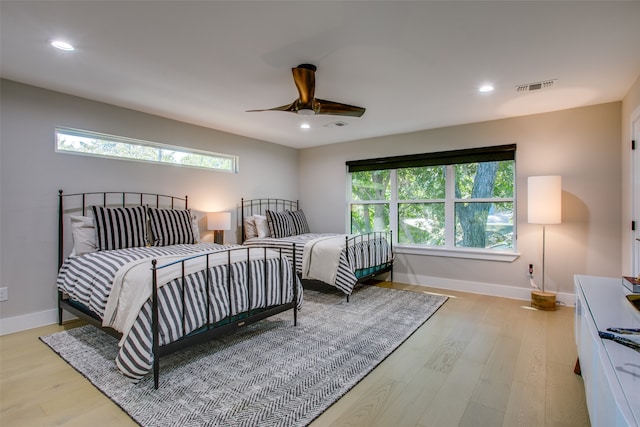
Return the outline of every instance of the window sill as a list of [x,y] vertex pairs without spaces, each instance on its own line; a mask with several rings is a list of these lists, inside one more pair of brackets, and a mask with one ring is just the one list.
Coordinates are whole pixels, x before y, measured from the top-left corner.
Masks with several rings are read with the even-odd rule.
[[521,255],[517,252],[495,251],[479,250],[470,248],[464,249],[458,248],[454,249],[440,248],[431,248],[406,245],[394,245],[393,249],[395,253],[404,254],[433,256],[455,258],[460,258],[481,260],[505,262],[513,262]]

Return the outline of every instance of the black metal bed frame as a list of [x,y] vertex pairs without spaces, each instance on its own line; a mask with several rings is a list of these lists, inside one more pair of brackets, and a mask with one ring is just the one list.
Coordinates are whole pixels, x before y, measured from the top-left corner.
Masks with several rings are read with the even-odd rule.
[[[354,273],[358,279],[358,283],[362,283],[374,277],[387,272],[390,272],[390,280],[393,281],[393,250],[392,231],[376,232],[378,231],[351,236],[345,234],[345,247],[356,246],[357,242],[361,243],[362,249],[360,255],[364,257],[364,242],[370,242],[374,245],[384,236],[389,243],[390,249],[391,259],[382,264],[376,265],[360,270],[353,268]],[[264,214],[266,210],[282,211],[285,210],[299,210],[299,200],[294,200],[280,199],[274,198],[246,199],[242,198],[240,208],[241,240],[243,243],[245,239],[245,226],[244,221],[245,215]],[[301,274],[299,274],[301,282],[309,284],[320,283],[326,286],[331,286],[319,281],[302,279]],[[293,259],[294,269],[296,269],[295,262],[296,245],[294,243],[293,248]],[[347,302],[350,295],[346,294]],[[369,250],[369,254],[373,253]]]
[[[159,266],[156,259],[151,260],[152,280],[152,323],[154,388],[157,389],[159,385],[159,359],[164,356],[183,349],[233,332],[241,328],[292,308],[293,312],[294,327],[297,325],[297,312],[298,290],[296,280],[295,262],[292,266],[293,292],[293,301],[263,308],[251,309],[251,299],[248,303],[249,311],[228,318],[228,323],[220,322],[213,326],[209,317],[211,300],[209,292],[212,281],[209,268],[210,255],[227,252],[227,260],[226,267],[230,273],[231,253],[237,251],[247,251],[247,263],[250,259],[250,253],[247,247],[236,247],[214,252],[210,252],[188,256],[183,259]],[[159,315],[157,271],[177,264],[181,264],[182,302],[183,306],[182,327],[185,331],[185,312],[184,308],[185,282],[184,262],[206,256],[207,309],[207,324],[195,332],[184,334],[179,340],[160,346],[159,331]],[[85,215],[87,210],[87,197],[102,195],[101,206],[132,206],[131,195],[136,197],[135,205],[145,205],[144,201],[155,197],[155,207],[161,207],[161,201],[167,201],[164,205],[173,209],[177,201],[186,209],[188,205],[187,195],[183,198],[150,193],[120,192],[100,192],[65,194],[59,189],[58,230],[59,243],[58,248],[58,269],[62,266],[65,257],[64,246],[64,223],[65,216],[64,199],[68,197],[81,197],[81,204],[74,209]],[[98,315],[85,306],[70,299],[62,291],[58,290],[58,321],[61,326],[63,309],[94,326],[119,339],[123,335],[112,328],[102,326],[102,322]],[[283,271],[283,255],[281,250],[279,256],[280,286],[284,286]],[[246,284],[251,282],[251,268],[247,268]],[[121,198],[117,203],[109,202],[109,196],[117,196]],[[264,264],[266,269],[267,248],[255,248],[264,251]],[[231,288],[231,274],[228,274],[227,287]],[[286,298],[286,291],[282,289],[283,298]],[[265,288],[267,285],[266,278],[270,277],[265,273]],[[229,306],[229,313],[233,312]]]

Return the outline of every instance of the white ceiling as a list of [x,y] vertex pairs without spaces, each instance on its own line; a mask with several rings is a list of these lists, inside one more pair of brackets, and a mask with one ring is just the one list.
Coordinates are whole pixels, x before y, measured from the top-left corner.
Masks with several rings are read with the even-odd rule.
[[[640,73],[640,1],[539,1],[468,1],[254,1],[0,1],[1,28],[0,75],[4,78],[250,137],[299,148],[466,123],[518,116],[621,100]],[[316,97],[367,108],[362,118],[330,116],[303,117],[287,112],[248,113],[244,110],[276,107],[290,103],[298,97],[290,69],[302,63],[316,64]],[[554,88],[518,94],[516,85],[557,78]],[[48,41],[62,37],[77,47],[71,54],[52,49]],[[495,92],[481,95],[476,88],[487,82],[495,85]],[[305,118],[312,128],[302,131],[298,126]],[[348,123],[342,127],[326,126],[337,121]]]

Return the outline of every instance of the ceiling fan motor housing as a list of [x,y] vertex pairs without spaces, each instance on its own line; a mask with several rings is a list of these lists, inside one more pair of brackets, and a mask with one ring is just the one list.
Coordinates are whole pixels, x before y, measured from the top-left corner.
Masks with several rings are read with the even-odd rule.
[[301,68],[313,71],[313,72],[317,71],[317,67],[315,65],[311,64],[299,64],[297,68]]

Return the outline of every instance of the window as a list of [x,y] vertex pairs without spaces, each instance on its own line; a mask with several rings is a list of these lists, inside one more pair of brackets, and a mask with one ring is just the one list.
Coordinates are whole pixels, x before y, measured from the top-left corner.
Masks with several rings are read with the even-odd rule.
[[350,228],[352,233],[393,230],[395,244],[407,247],[453,251],[515,251],[515,145],[502,146],[347,162],[350,180]]
[[168,164],[230,172],[236,173],[238,169],[238,160],[237,156],[228,155],[167,145],[158,143],[68,128],[56,128],[56,151],[61,152],[111,158],[115,158]]

